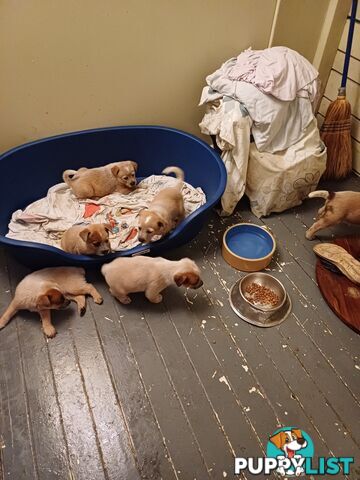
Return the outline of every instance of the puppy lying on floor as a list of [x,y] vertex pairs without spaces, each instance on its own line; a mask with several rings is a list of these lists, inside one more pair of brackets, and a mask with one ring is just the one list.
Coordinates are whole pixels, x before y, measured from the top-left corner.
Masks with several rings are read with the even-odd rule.
[[83,255],[103,255],[111,253],[111,248],[109,240],[109,234],[112,229],[110,224],[92,224],[85,227],[83,226],[74,226],[65,231],[61,239],[61,248],[65,251],[69,253]]
[[103,197],[115,192],[127,194],[134,190],[136,186],[136,179],[135,175],[138,166],[136,162],[132,161],[120,161],[122,162],[112,163],[102,167],[88,169],[84,167],[77,170],[66,170],[63,174],[63,180],[72,190],[75,196],[80,199],[98,197]]
[[131,300],[128,294],[138,292],[144,292],[148,300],[153,303],[159,303],[163,300],[161,293],[167,286],[174,285],[188,287],[194,289],[200,288],[203,284],[200,275],[200,271],[195,262],[188,258],[184,258],[178,261],[170,261],[161,257],[155,258],[138,256],[130,258],[119,258],[108,264],[103,265],[101,270],[110,289],[110,293],[123,304],[129,304]]
[[326,200],[325,205],[319,209],[317,219],[313,225],[308,229],[305,235],[307,239],[312,240],[317,231],[342,222],[347,222],[355,224],[360,224],[360,192],[345,191],[339,192],[317,191],[309,193],[309,198],[319,197]]
[[161,172],[166,174],[175,173],[178,181],[176,186],[162,189],[153,199],[148,208],[141,210],[139,214],[138,225],[138,238],[141,243],[147,243],[161,238],[172,230],[184,219],[185,215],[184,200],[181,191],[184,179],[184,171],[177,167],[167,167]]
[[39,313],[42,323],[42,327],[46,336],[51,338],[56,335],[56,331],[51,322],[51,310],[59,310],[67,307],[72,299],[77,303],[79,314],[84,316],[86,309],[86,300],[85,295],[91,295],[96,303],[101,304],[103,300],[99,293],[92,284],[87,283],[85,276],[85,272],[83,268],[69,267],[59,267],[55,268],[47,268],[32,273],[26,276],[17,286],[14,297],[7,309],[0,319],[0,329],[6,326],[13,316],[20,310],[27,310]]

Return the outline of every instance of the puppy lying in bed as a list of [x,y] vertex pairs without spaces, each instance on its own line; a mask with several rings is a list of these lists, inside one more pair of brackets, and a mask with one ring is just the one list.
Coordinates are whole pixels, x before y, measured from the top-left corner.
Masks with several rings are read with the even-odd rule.
[[61,240],[61,248],[65,251],[69,253],[81,255],[103,255],[111,253],[111,248],[109,238],[109,234],[112,229],[110,224],[92,224],[85,227],[83,226],[74,226],[65,231]]
[[51,338],[56,335],[56,331],[51,322],[51,310],[59,310],[67,307],[72,299],[77,303],[79,314],[84,316],[86,309],[86,302],[85,295],[91,295],[96,303],[101,304],[103,300],[99,293],[92,284],[87,283],[85,276],[85,272],[83,268],[69,267],[59,267],[55,268],[47,268],[32,273],[26,276],[17,286],[14,297],[4,314],[0,319],[0,329],[6,326],[13,316],[20,310],[27,310],[39,313],[42,323],[42,327],[46,336]]
[[188,258],[184,258],[178,261],[170,261],[161,257],[155,258],[138,256],[130,258],[119,258],[108,264],[103,265],[101,270],[110,289],[110,293],[123,304],[129,304],[131,300],[128,293],[144,292],[148,300],[153,303],[159,303],[163,300],[161,293],[167,286],[174,285],[188,287],[194,289],[200,288],[203,284],[200,275],[200,271],[195,262]]
[[115,192],[127,194],[134,190],[136,186],[136,179],[135,175],[137,170],[137,163],[133,161],[120,161],[122,162],[112,163],[102,167],[88,169],[84,167],[77,170],[66,170],[63,174],[63,180],[72,190],[75,196],[80,199],[98,197],[103,197]]
[[356,224],[360,224],[360,193],[351,191],[334,192],[322,191],[315,191],[309,194],[309,198],[319,197],[326,199],[324,206],[319,209],[317,220],[307,231],[305,235],[307,239],[312,240],[317,231],[342,222],[346,222]]
[[163,188],[153,199],[148,208],[141,210],[139,214],[138,225],[138,238],[141,243],[147,243],[163,237],[176,227],[185,217],[184,199],[181,193],[184,179],[184,173],[182,169],[172,166],[164,169],[162,173],[168,174],[174,172],[178,180],[176,187]]

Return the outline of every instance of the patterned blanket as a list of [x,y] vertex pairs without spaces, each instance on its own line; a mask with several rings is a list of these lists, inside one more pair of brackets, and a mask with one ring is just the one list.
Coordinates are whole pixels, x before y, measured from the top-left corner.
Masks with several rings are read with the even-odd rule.
[[[54,186],[50,188],[46,197],[36,201],[23,210],[18,210],[13,213],[9,226],[9,231],[6,236],[13,239],[42,243],[60,248],[60,243],[63,232],[74,225],[87,225],[93,223],[108,223],[112,225],[112,232],[110,236],[111,248],[115,251],[130,249],[139,244],[137,237],[137,215],[140,210],[147,207],[153,198],[161,189],[175,185],[177,181],[174,177],[158,175],[153,175],[139,182],[138,187],[128,195],[114,193],[97,200],[90,199],[84,200],[77,199],[67,185],[63,183]],[[205,193],[199,188],[195,188],[184,181],[182,192],[187,217],[206,202]]]

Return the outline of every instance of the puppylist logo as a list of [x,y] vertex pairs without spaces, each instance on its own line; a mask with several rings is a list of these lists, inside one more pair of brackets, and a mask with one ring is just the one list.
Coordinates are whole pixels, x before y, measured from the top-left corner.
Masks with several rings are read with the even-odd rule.
[[336,475],[340,474],[347,475],[350,473],[350,466],[354,461],[354,457],[319,457],[315,463],[314,458],[314,446],[312,440],[308,434],[304,431],[295,427],[284,427],[277,430],[270,436],[267,444],[266,457],[235,458],[235,474],[239,475],[243,470],[255,475],[268,474],[276,472],[285,477],[295,477],[306,475]]

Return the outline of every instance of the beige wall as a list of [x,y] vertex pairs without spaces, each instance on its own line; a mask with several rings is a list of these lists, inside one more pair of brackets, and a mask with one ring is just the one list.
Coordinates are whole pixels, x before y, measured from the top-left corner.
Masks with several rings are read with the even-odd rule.
[[272,46],[285,45],[299,52],[311,61],[313,60],[316,50],[321,30],[321,27],[329,4],[329,0],[278,0],[279,8],[276,22],[276,26],[271,43]]
[[197,133],[201,112],[197,105],[206,74],[212,72],[221,62],[250,45],[254,48],[265,48],[268,44],[276,0],[41,0],[1,0],[0,8],[0,151],[30,140],[64,132],[101,126],[144,123],[165,124]]

